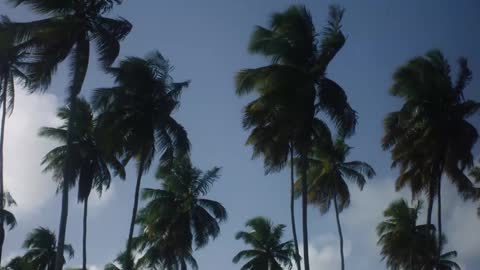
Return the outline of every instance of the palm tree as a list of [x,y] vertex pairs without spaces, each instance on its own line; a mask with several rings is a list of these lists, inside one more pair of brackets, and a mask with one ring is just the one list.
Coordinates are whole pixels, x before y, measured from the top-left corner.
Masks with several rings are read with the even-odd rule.
[[237,263],[241,260],[248,260],[241,268],[241,270],[281,270],[284,266],[291,270],[292,265],[291,261],[295,255],[295,252],[292,241],[281,242],[284,231],[285,225],[274,225],[271,221],[264,217],[256,217],[247,221],[246,226],[252,230],[247,232],[243,231],[238,232],[235,237],[237,240],[242,239],[246,244],[251,246],[251,249],[243,250],[238,253],[233,259],[233,263]]
[[9,263],[3,268],[1,269],[8,270],[34,270],[33,266],[23,257],[17,256],[19,257],[15,257],[9,261]]
[[186,269],[186,262],[196,269],[196,263],[191,254],[194,246],[198,249],[203,247],[212,239],[216,238],[220,232],[219,224],[227,219],[227,213],[225,209],[219,202],[204,198],[213,184],[219,177],[220,168],[216,167],[203,173],[199,168],[193,167],[188,157],[182,157],[177,159],[171,164],[160,167],[156,176],[163,181],[163,189],[152,189],[148,188],[143,190],[143,199],[148,201],[146,205],[139,213],[137,223],[141,225],[142,233],[135,239],[135,243],[141,253],[146,253],[139,260],[140,264],[153,268],[160,266],[166,269]]
[[[309,270],[307,214],[307,191],[306,176],[308,168],[307,157],[311,147],[316,112],[323,111],[330,117],[343,135],[352,135],[356,122],[356,114],[349,104],[344,90],[336,83],[325,76],[327,66],[344,44],[345,38],[341,30],[341,22],[344,10],[336,6],[331,6],[327,25],[322,33],[322,40],[317,40],[318,35],[313,26],[311,15],[304,6],[293,6],[282,13],[277,13],[272,16],[269,28],[258,26],[252,35],[249,47],[250,52],[264,55],[271,61],[270,65],[252,69],[246,69],[239,72],[236,77],[237,95],[245,95],[255,91],[260,96],[245,107],[243,127],[251,132],[247,143],[253,145],[255,154],[264,154],[267,167],[274,161],[273,165],[280,167],[287,162],[291,147],[301,160],[300,170],[305,180],[302,186],[302,220],[303,226],[304,264],[305,270]],[[271,161],[271,153],[280,154]],[[268,140],[275,142],[275,150],[271,146]]]
[[[13,112],[15,95],[15,86],[14,81],[23,82],[26,86],[30,81],[24,73],[24,70],[26,66],[25,60],[27,56],[26,44],[16,44],[15,35],[8,30],[7,26],[10,22],[7,17],[3,17],[0,21],[0,101],[2,109],[2,113],[0,137],[0,198],[4,198],[4,157],[3,153],[5,134],[5,125],[7,114],[11,114]],[[2,252],[4,239],[3,216],[0,216],[0,234],[2,235],[0,239],[0,262],[2,259]],[[5,207],[3,200],[0,200],[0,211],[3,211]]]
[[451,251],[443,253],[443,248],[447,242],[446,241],[446,237],[442,234],[442,240],[440,244],[433,233],[430,237],[433,244],[433,248],[428,249],[429,253],[428,257],[425,260],[422,264],[421,267],[422,270],[428,270],[432,269],[441,270],[461,270],[460,266],[456,262],[452,261],[457,257],[457,251]]
[[409,269],[421,269],[429,259],[433,249],[431,247],[435,246],[434,228],[433,225],[417,225],[417,219],[422,206],[422,202],[418,202],[414,208],[410,208],[405,200],[401,199],[391,203],[388,208],[384,211],[384,216],[386,220],[380,223],[377,227],[377,232],[379,237],[378,244],[381,248],[382,260],[386,259],[387,267],[392,270]]
[[470,168],[473,164],[472,148],[478,138],[478,134],[474,126],[466,120],[480,109],[480,103],[472,100],[466,100],[463,94],[471,79],[471,73],[465,58],[458,59],[460,68],[456,82],[451,82],[450,67],[447,61],[440,51],[432,50],[424,56],[414,58],[405,65],[400,67],[394,74],[394,83],[391,89],[391,94],[404,99],[404,104],[400,110],[389,114],[385,120],[385,135],[383,139],[383,148],[392,151],[393,166],[399,166],[401,173],[397,183],[397,189],[409,184],[412,188],[413,196],[427,190],[429,201],[427,219],[427,224],[431,224],[431,220],[434,198],[437,197],[438,211],[438,239],[442,234],[441,209],[441,180],[443,175],[447,176],[464,198],[472,197],[475,192],[472,183],[464,173],[465,168]]
[[57,116],[64,122],[61,126],[56,128],[50,127],[44,127],[40,130],[39,135],[45,137],[53,138],[63,144],[48,152],[42,161],[42,165],[45,165],[45,171],[52,171],[56,180],[62,184],[63,175],[66,159],[68,132],[68,121],[74,121],[73,126],[75,129],[75,137],[72,144],[71,157],[74,161],[74,182],[69,183],[71,188],[78,181],[78,201],[83,203],[83,243],[82,269],[86,270],[87,251],[86,247],[87,231],[88,199],[92,189],[94,189],[101,195],[103,189],[108,189],[110,185],[112,176],[108,167],[113,167],[114,172],[122,178],[126,177],[123,166],[116,158],[114,154],[110,151],[105,150],[98,138],[96,123],[90,106],[86,100],[82,99],[77,99],[75,116],[71,118],[72,110],[68,107],[64,107],[58,110]]
[[[35,270],[51,270],[55,269],[56,260],[57,254],[59,251],[56,240],[56,237],[54,233],[48,229],[43,227],[40,227],[35,229],[29,234],[24,242],[23,246],[27,251],[24,256],[25,260],[31,264]],[[74,251],[72,246],[66,243],[64,251],[69,255],[69,258],[73,258],[74,254]],[[61,260],[62,258],[62,267],[65,263],[65,259],[62,253]]]
[[[332,201],[334,206],[337,225],[340,241],[341,269],[345,269],[343,249],[343,236],[339,217],[339,213],[349,206],[350,202],[350,194],[347,182],[348,180],[355,184],[362,190],[366,182],[366,178],[372,178],[375,174],[374,169],[367,163],[360,161],[346,161],[351,149],[342,139],[338,139],[334,142],[329,134],[324,134],[320,137],[321,141],[316,142],[308,161],[310,165],[308,173],[308,199],[309,203],[319,206],[322,214],[326,213],[330,208]],[[300,186],[297,182],[297,191]]]
[[137,264],[135,264],[133,259],[130,254],[126,252],[121,252],[116,258],[114,262],[106,264],[104,268],[104,270],[118,270],[133,269],[138,270],[142,268]]
[[182,89],[188,86],[188,82],[174,83],[169,73],[172,68],[167,60],[158,51],[150,54],[145,58],[129,57],[121,61],[118,67],[109,69],[110,74],[114,76],[117,87],[96,89],[93,99],[94,107],[101,113],[100,120],[102,126],[114,134],[109,138],[120,138],[118,144],[122,146],[125,159],[135,158],[137,165],[137,177],[134,201],[126,252],[131,252],[131,246],[138,204],[142,176],[148,171],[157,153],[161,154],[160,160],[164,163],[169,163],[176,156],[181,156],[189,152],[190,146],[185,129],[170,115],[180,106],[179,99]]
[[[70,56],[71,83],[68,88],[67,101],[73,112],[75,112],[75,100],[81,91],[86,75],[89,63],[91,40],[95,43],[99,60],[104,67],[110,66],[119,54],[120,46],[119,42],[127,36],[133,26],[124,19],[113,19],[104,17],[116,4],[120,4],[122,0],[98,0],[94,1],[78,0],[53,1],[47,0],[9,0],[14,6],[23,5],[29,6],[36,12],[50,17],[41,20],[24,23],[10,23],[9,27],[15,32],[18,39],[22,42],[27,40],[31,51],[31,63],[28,67],[28,75],[36,84],[36,88],[45,89],[50,83],[52,77],[60,63]],[[63,253],[68,212],[68,189],[63,189],[62,198],[62,206],[58,244],[59,254]],[[67,158],[65,166],[64,182],[74,181],[73,163],[69,158],[74,135],[71,124],[68,128],[67,151]],[[61,270],[62,264],[61,255],[56,260],[55,270]]]
[[0,210],[0,219],[1,223],[0,230],[0,256],[1,254],[1,248],[3,245],[5,238],[5,226],[9,228],[9,230],[13,229],[16,226],[17,222],[15,216],[9,211],[5,208],[7,207],[16,205],[16,203],[12,196],[11,196],[9,192],[3,192],[2,197],[0,200],[3,206]]
[[433,269],[442,270],[461,270],[460,266],[455,262],[452,260],[457,257],[457,252],[455,251],[451,251],[440,255],[437,260],[435,260],[433,265]]
[[[478,166],[476,166],[472,168],[469,174],[474,180],[476,183],[480,183],[480,167]],[[480,188],[477,188],[476,191],[475,196],[474,194],[473,199],[477,199],[480,198]],[[480,206],[477,210],[477,214],[480,218]]]

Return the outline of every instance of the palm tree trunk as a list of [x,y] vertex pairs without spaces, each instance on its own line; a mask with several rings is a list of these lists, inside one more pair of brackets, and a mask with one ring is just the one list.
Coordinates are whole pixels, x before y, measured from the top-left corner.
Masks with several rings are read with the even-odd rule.
[[339,235],[340,242],[340,246],[341,264],[341,269],[344,270],[345,268],[344,256],[343,245],[343,236],[340,221],[339,217],[339,213],[338,204],[336,199],[337,195],[338,194],[334,193],[334,198],[333,198],[335,210],[337,226]]
[[64,250],[65,239],[67,220],[68,216],[69,194],[69,190],[70,186],[73,182],[72,162],[70,156],[72,146],[73,138],[73,121],[74,115],[76,111],[76,105],[75,98],[70,98],[70,110],[71,112],[69,117],[67,131],[68,135],[67,140],[67,146],[65,167],[63,173],[62,194],[61,215],[60,219],[59,232],[57,247],[57,251],[55,261],[55,270],[62,270],[64,262],[64,256],[63,258]]
[[[5,125],[6,117],[7,93],[8,81],[7,76],[4,76],[3,88],[2,103],[2,118],[1,122],[0,145],[0,211],[3,211],[4,207],[5,207],[4,202],[4,154],[3,156]],[[0,263],[1,263],[3,247],[5,236],[4,222],[3,215],[0,215]]]
[[430,227],[432,224],[432,219],[433,207],[435,195],[434,183],[432,183],[433,181],[429,183],[428,201],[427,220],[427,225]]
[[82,253],[83,253],[82,262],[82,270],[87,270],[87,247],[86,249],[87,243],[87,226],[88,206],[88,196],[87,196],[84,201],[84,207],[83,212],[84,210],[83,217],[83,235],[82,244],[83,248]]
[[[127,243],[127,251],[126,249],[127,254],[131,255],[132,243],[132,241],[137,211],[138,207],[139,195],[141,183],[141,180],[143,173],[144,164],[143,159],[140,162],[138,169],[136,185],[134,199],[134,205],[133,205],[131,221],[130,225],[128,238]],[[128,270],[133,270],[131,269],[125,269]]]
[[303,151],[301,158],[302,160],[302,178],[301,182],[302,190],[302,217],[303,233],[304,263],[304,270],[310,270],[309,265],[308,234],[308,230],[307,201],[307,195],[308,191],[307,184],[307,173],[308,169],[307,158],[307,151]]
[[294,199],[295,201],[294,194],[294,158],[293,147],[290,147],[291,172],[291,177],[290,181],[291,187],[290,206],[291,216],[292,230],[294,242],[295,250],[295,262],[298,270],[301,270],[300,256],[299,251],[297,235],[296,229],[295,216]]
[[438,228],[438,254],[436,255],[440,256],[441,250],[442,228],[441,209],[441,173],[437,180],[438,184],[438,193],[437,200],[438,206],[437,210]]
[[[73,165],[70,158],[72,150],[72,143],[74,139],[74,135],[75,131],[72,123],[76,113],[76,102],[78,95],[81,91],[86,76],[87,68],[88,70],[90,45],[87,32],[84,32],[77,41],[76,46],[78,56],[74,69],[72,81],[70,88],[70,95],[68,101],[71,111],[68,122],[67,133],[68,133],[67,137],[66,162],[63,177],[62,202],[60,224],[56,258],[55,259],[55,270],[62,270],[64,263],[64,250],[66,229],[68,214],[68,205],[69,185],[73,184],[74,174],[72,169]],[[81,6],[81,1],[77,1],[77,5]]]

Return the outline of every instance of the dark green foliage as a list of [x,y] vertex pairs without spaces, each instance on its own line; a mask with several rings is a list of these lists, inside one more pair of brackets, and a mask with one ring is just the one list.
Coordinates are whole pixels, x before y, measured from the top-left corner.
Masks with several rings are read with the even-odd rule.
[[103,135],[97,127],[97,122],[87,101],[83,99],[77,99],[75,116],[71,117],[72,112],[69,107],[63,107],[58,110],[57,117],[64,123],[60,126],[55,128],[51,127],[43,127],[39,132],[40,136],[54,139],[62,144],[46,154],[42,161],[45,172],[52,172],[55,180],[59,181],[59,188],[63,188],[63,175],[66,158],[66,146],[68,134],[67,128],[69,119],[73,119],[73,126],[75,130],[72,147],[71,158],[74,162],[74,182],[69,183],[71,188],[78,183],[78,200],[81,202],[88,198],[92,189],[95,189],[99,194],[110,186],[112,176],[109,169],[111,168],[115,175],[119,175],[121,178],[125,178],[125,171],[122,164],[118,161],[113,151],[101,141]]
[[[23,248],[28,249],[23,257],[28,263],[32,265],[35,270],[51,270],[55,269],[55,259],[57,252],[57,248],[56,237],[54,233],[48,229],[43,227],[40,227],[33,230],[27,237],[23,244]],[[68,254],[69,258],[73,258],[74,254],[73,246],[65,244],[65,252]],[[65,259],[63,258],[63,263],[65,263]]]
[[140,265],[134,263],[134,258],[128,253],[124,251],[117,256],[114,262],[106,264],[104,268],[104,270],[121,270],[132,269],[137,270],[142,269]]
[[84,270],[86,267],[86,246],[88,199],[92,190],[96,190],[101,195],[103,191],[109,188],[112,177],[110,170],[111,168],[115,174],[125,179],[125,171],[122,163],[116,159],[116,154],[97,126],[97,120],[95,119],[89,104],[83,99],[76,99],[76,109],[74,114],[69,106],[58,109],[57,117],[64,123],[59,127],[55,128],[51,127],[44,127],[40,130],[39,135],[44,137],[48,137],[62,143],[61,145],[48,152],[41,162],[45,167],[44,171],[53,173],[55,180],[59,182],[59,189],[63,188],[64,171],[67,158],[68,122],[72,121],[70,124],[74,130],[73,140],[71,145],[70,158],[72,162],[73,175],[73,181],[69,182],[69,189],[78,183],[78,201],[84,203],[83,246],[83,254]]
[[[316,135],[313,148],[308,158],[309,167],[307,175],[308,191],[308,202],[319,207],[322,214],[327,212],[333,202],[340,241],[341,264],[343,269],[345,269],[343,250],[343,236],[340,222],[339,213],[349,206],[350,202],[350,195],[347,180],[355,184],[362,190],[366,182],[366,178],[372,178],[375,174],[374,169],[367,163],[360,161],[346,161],[351,149],[342,139],[333,140],[327,127],[321,125],[317,125],[316,130]],[[301,178],[295,185],[297,196],[301,194]]]
[[[115,5],[121,2],[116,0],[76,1],[71,0],[63,1],[41,0],[9,0],[14,5],[29,5],[35,12],[48,16],[48,18],[26,23],[7,23],[7,28],[14,34],[17,41],[22,44],[27,44],[29,51],[29,63],[26,74],[32,81],[33,89],[45,89],[50,85],[52,78],[60,63],[69,57],[70,74],[71,80],[67,90],[68,104],[75,115],[75,104],[77,97],[81,91],[86,75],[89,63],[91,41],[96,45],[98,59],[104,68],[110,66],[119,54],[120,48],[120,41],[125,38],[130,31],[132,26],[129,22],[123,19],[112,19],[103,16]],[[74,134],[73,126],[68,125],[67,129],[68,133],[67,140],[64,182],[70,184],[75,176],[72,153],[72,146]],[[59,251],[63,253],[68,215],[68,202],[69,188],[64,188],[62,192],[62,205],[60,218],[59,243]],[[61,258],[57,257],[55,270],[61,270],[62,266]]]
[[143,189],[143,199],[147,200],[147,204],[138,214],[137,223],[142,226],[141,233],[134,241],[140,253],[146,252],[139,260],[140,264],[150,268],[161,267],[165,269],[186,269],[188,263],[194,269],[198,268],[195,260],[192,255],[193,247],[197,249],[204,247],[210,240],[216,238],[220,232],[219,224],[227,219],[227,213],[225,209],[219,202],[203,198],[209,191],[214,182],[219,178],[219,168],[214,168],[204,173],[193,166],[188,158],[184,157],[176,160],[172,165],[161,166],[157,174],[163,184],[163,189]]
[[6,17],[1,17],[0,24],[0,84],[2,104],[6,104],[8,113],[12,113],[14,107],[15,93],[15,80],[27,87],[31,86],[32,81],[26,74],[26,70],[29,65],[27,61],[28,57],[28,44],[24,43],[18,43],[13,32],[9,30],[8,25],[12,22]]
[[5,208],[0,210],[1,211],[0,213],[1,219],[3,222],[2,227],[7,226],[10,230],[14,228],[16,226],[17,222],[15,217],[12,213],[5,209],[6,207],[15,206],[16,206],[16,202],[15,201],[9,192],[4,192],[3,197],[3,204]]
[[153,52],[145,58],[129,57],[120,62],[119,67],[109,68],[109,72],[114,78],[117,86],[110,88],[102,88],[95,90],[93,98],[93,105],[101,114],[102,125],[115,132],[116,136],[122,139],[119,144],[123,146],[126,159],[134,158],[143,163],[143,171],[148,170],[156,153],[160,153],[162,162],[171,161],[177,152],[180,156],[189,152],[190,146],[185,129],[173,119],[172,114],[180,105],[179,98],[183,89],[188,86],[188,81],[178,83],[173,81],[169,73],[172,68],[167,60],[158,52]]
[[33,265],[24,258],[19,256],[20,257],[16,257],[10,260],[4,268],[1,269],[8,270],[34,270],[34,269]]
[[431,181],[437,181],[438,176],[445,173],[464,197],[470,196],[472,184],[462,171],[473,165],[473,157],[471,150],[478,138],[478,134],[475,128],[466,120],[480,109],[480,103],[472,100],[465,100],[463,96],[463,89],[467,86],[471,76],[465,59],[460,60],[460,71],[455,85],[451,82],[450,73],[450,65],[439,51],[430,51],[423,57],[414,58],[395,72],[394,77],[395,81],[390,93],[403,99],[404,103],[401,109],[388,115],[385,121],[385,135],[382,142],[384,148],[392,151],[393,166],[400,166],[401,173],[397,181],[397,190],[409,184],[415,196],[426,190]]
[[[343,139],[338,139],[334,141],[330,135],[324,131],[321,136],[318,136],[319,140],[315,142],[309,158],[308,185],[308,201],[313,204],[319,207],[322,214],[329,210],[335,196],[336,198],[340,212],[350,205],[350,195],[347,180],[356,185],[361,189],[366,183],[366,179],[375,176],[375,170],[368,164],[361,161],[347,161],[347,158],[352,148],[345,143]],[[300,196],[300,180],[296,182],[296,195]]]
[[422,205],[420,201],[413,209],[409,207],[407,202],[403,199],[392,202],[384,212],[385,221],[381,222],[377,227],[377,232],[379,236],[378,246],[381,245],[381,255],[386,262],[388,268],[393,270],[410,269],[418,269],[427,270],[431,269],[452,270],[460,270],[460,268],[456,263],[452,261],[458,254],[454,251],[448,252],[442,254],[442,249],[445,244],[445,238],[443,237],[440,243],[435,236],[435,227],[432,225],[418,225],[417,221]]
[[235,238],[243,240],[252,249],[242,250],[233,258],[233,263],[239,263],[242,259],[247,261],[241,268],[241,270],[263,270],[267,269],[272,270],[280,270],[284,267],[291,269],[292,265],[292,261],[295,254],[294,246],[292,241],[281,242],[285,227],[285,225],[275,225],[269,220],[263,217],[257,217],[247,221],[246,226],[252,230],[250,232],[241,231],[236,234]]
[[70,95],[75,96],[80,92],[88,65],[88,59],[90,52],[90,40],[95,43],[100,61],[104,67],[110,66],[118,55],[120,48],[119,42],[127,36],[131,29],[131,24],[122,18],[112,19],[103,16],[119,1],[113,0],[90,1],[80,2],[68,0],[64,1],[38,0],[9,0],[13,5],[28,5],[36,12],[50,16],[46,19],[25,23],[11,23],[7,25],[16,35],[18,41],[29,45],[31,65],[28,66],[28,74],[36,84],[36,88],[45,89],[50,83],[51,79],[57,68],[58,64],[62,62],[70,55],[71,63],[70,62],[72,80],[70,88]]
[[[255,91],[259,96],[245,107],[243,123],[244,128],[251,131],[246,144],[253,146],[254,157],[263,155],[266,172],[278,170],[285,166],[288,159],[291,146],[303,160],[300,171],[305,174],[308,166],[306,158],[310,149],[314,132],[313,127],[316,120],[315,115],[319,112],[324,112],[331,119],[342,135],[351,135],[354,131],[357,119],[356,112],[350,107],[344,90],[338,84],[325,77],[328,64],[345,43],[345,38],[341,30],[341,21],[344,10],[337,6],[331,6],[327,26],[320,35],[322,38],[318,40],[319,33],[315,31],[310,13],[304,6],[292,6],[284,12],[272,15],[269,28],[258,26],[252,35],[249,46],[250,52],[263,55],[271,61],[270,65],[238,72],[236,79],[237,95],[245,95]],[[308,237],[306,209],[306,190],[305,188],[302,206],[305,269],[309,270],[308,257]]]
[[403,99],[403,104],[400,110],[388,114],[385,120],[385,134],[382,140],[384,150],[390,150],[393,162],[391,167],[400,167],[400,174],[396,181],[397,190],[409,185],[414,198],[423,193],[428,194],[428,202],[427,225],[431,224],[432,211],[435,197],[437,197],[437,225],[439,242],[442,235],[441,186],[442,176],[446,175],[463,199],[478,199],[478,192],[464,171],[473,166],[473,159],[472,149],[478,139],[479,135],[476,129],[467,119],[480,109],[480,103],[473,100],[465,100],[463,93],[471,78],[471,72],[468,67],[466,59],[460,58],[459,63],[460,69],[455,84],[451,80],[450,65],[439,50],[431,50],[424,56],[414,58],[394,72],[394,83],[390,91],[392,95]]
[[115,147],[123,156],[125,162],[133,158],[137,161],[137,180],[129,234],[127,242],[127,252],[131,252],[131,242],[133,235],[142,175],[148,171],[156,154],[160,154],[161,164],[170,164],[176,156],[188,155],[190,146],[186,130],[172,117],[172,113],[179,107],[179,99],[182,91],[190,82],[174,82],[170,74],[172,68],[167,60],[158,52],[153,52],[145,58],[129,57],[119,63],[118,67],[108,69],[109,73],[115,78],[116,86],[109,88],[101,88],[94,91],[93,102],[94,106],[100,113],[99,121],[104,133],[112,142]]

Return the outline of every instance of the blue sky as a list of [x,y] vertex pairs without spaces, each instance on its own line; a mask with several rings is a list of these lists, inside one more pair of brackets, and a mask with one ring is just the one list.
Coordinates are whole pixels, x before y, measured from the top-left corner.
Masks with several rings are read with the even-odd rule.
[[[229,221],[222,225],[220,237],[195,254],[201,269],[239,269],[230,260],[244,245],[234,239],[235,232],[242,229],[246,220],[257,215],[269,216],[274,222],[289,225],[288,172],[264,176],[261,160],[251,160],[251,149],[244,145],[247,134],[241,127],[241,111],[249,98],[238,98],[234,91],[234,75],[239,69],[266,64],[265,59],[248,54],[246,47],[254,25],[266,25],[270,14],[296,3],[304,3],[311,11],[318,31],[326,20],[328,3],[339,3],[347,9],[343,23],[348,42],[329,67],[328,75],[346,89],[351,104],[360,115],[358,131],[349,142],[354,148],[351,158],[369,162],[378,173],[361,193],[352,186],[352,206],[341,215],[346,243],[347,267],[360,270],[385,268],[376,246],[375,228],[387,203],[409,192],[395,193],[392,184],[397,172],[390,169],[389,153],[381,151],[382,122],[385,114],[398,108],[401,103],[388,95],[392,71],[409,59],[433,48],[441,49],[453,65],[459,56],[467,57],[475,78],[466,93],[467,97],[480,99],[480,60],[479,49],[480,1],[466,1],[323,1],[251,0],[165,1],[157,0],[139,1],[127,0],[110,15],[126,17],[135,27],[122,45],[121,56],[142,56],[153,50],[159,50],[175,67],[173,75],[176,80],[192,80],[191,85],[182,97],[182,106],[175,116],[186,128],[193,146],[192,157],[195,165],[204,170],[217,166],[222,166],[222,176],[208,197],[221,201],[229,212]],[[27,232],[38,226],[46,226],[57,231],[60,202],[49,176],[41,173],[40,159],[54,144],[36,136],[39,126],[56,124],[54,112],[63,102],[68,73],[65,64],[59,70],[50,90],[42,96],[18,93],[16,110],[7,123],[6,146],[6,184],[20,204],[16,209],[19,226],[7,235],[4,253],[7,257],[21,254],[21,244]],[[127,181],[117,180],[101,199],[91,202],[88,240],[89,264],[97,268],[112,260],[123,247],[126,239],[134,191],[134,169],[129,166]],[[480,247],[479,220],[475,215],[475,205],[459,201],[451,186],[444,185],[444,226],[449,238],[449,248],[460,251],[459,261],[465,269],[477,269],[480,261],[477,257]],[[310,224],[312,267],[316,269],[338,269],[337,234],[333,215],[320,216],[318,209],[311,208]],[[74,245],[78,255],[67,265],[78,266],[81,261],[81,208],[72,198],[66,240]],[[82,94],[89,98],[92,88],[112,85],[111,78],[102,74],[93,58]],[[26,21],[38,18],[25,8],[13,9],[1,1],[0,12],[17,21]],[[150,173],[145,178],[143,187],[159,187]],[[290,227],[285,235],[290,238]],[[480,124],[477,117],[474,122]]]

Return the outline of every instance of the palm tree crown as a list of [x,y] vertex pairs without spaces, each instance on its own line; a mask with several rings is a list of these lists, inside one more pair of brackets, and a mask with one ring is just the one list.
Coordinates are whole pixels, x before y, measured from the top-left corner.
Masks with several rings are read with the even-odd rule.
[[[40,227],[33,230],[27,237],[24,242],[23,247],[27,250],[24,257],[36,270],[51,270],[55,269],[55,260],[57,253],[57,248],[56,237],[54,233],[46,228]],[[69,258],[73,258],[74,254],[73,246],[69,245],[65,245],[65,251],[69,256]],[[62,255],[63,264],[65,260]]]
[[478,132],[466,119],[480,109],[480,103],[472,100],[465,100],[463,91],[468,85],[471,79],[471,72],[468,67],[466,59],[462,58],[459,60],[460,70],[456,83],[452,83],[450,77],[450,67],[447,61],[439,51],[430,51],[423,57],[417,57],[398,69],[394,75],[395,82],[391,89],[392,95],[400,97],[405,101],[400,111],[389,114],[385,120],[385,135],[383,139],[383,145],[385,149],[390,149],[392,153],[393,165],[401,168],[401,175],[397,181],[397,189],[401,188],[408,184],[412,187],[412,192],[416,195],[426,187],[415,183],[415,177],[422,174],[429,173],[426,177],[431,179],[434,170],[442,169],[457,187],[459,191],[467,196],[472,184],[462,172],[464,168],[473,166],[473,157],[471,150],[478,138]]
[[71,55],[72,82],[69,88],[71,97],[76,97],[80,92],[87,70],[90,52],[90,41],[94,42],[96,46],[96,51],[103,66],[108,67],[113,63],[120,51],[120,41],[126,37],[132,28],[131,24],[123,18],[113,19],[104,16],[117,4],[121,4],[120,0],[77,1],[73,0],[58,1],[38,0],[9,0],[14,6],[23,5],[29,6],[37,13],[51,17],[42,20],[24,23],[10,23],[9,27],[13,30],[20,41],[26,41],[31,50],[31,62],[28,68],[28,74],[36,84],[37,88],[44,88],[48,86],[58,65]]
[[227,220],[227,213],[225,209],[219,202],[203,198],[209,191],[212,185],[219,177],[220,168],[214,168],[204,173],[193,166],[188,158],[184,157],[176,160],[172,166],[161,166],[157,175],[163,181],[163,189],[144,189],[143,198],[148,201],[145,207],[139,213],[137,221],[142,227],[142,234],[135,239],[138,249],[146,254],[138,261],[151,267],[160,265],[167,269],[184,269],[188,262],[193,268],[197,268],[196,263],[191,254],[193,246],[200,248],[205,246],[211,238],[216,238],[220,232],[219,223]]
[[180,105],[179,98],[183,89],[188,86],[189,82],[174,82],[169,73],[172,69],[168,61],[158,52],[153,52],[145,58],[128,57],[120,62],[119,67],[112,67],[107,70],[114,78],[117,86],[110,88],[100,88],[95,91],[93,98],[93,105],[101,114],[101,124],[115,131],[122,140],[119,144],[124,147],[126,158],[135,158],[138,162],[143,164],[142,170],[148,170],[157,152],[162,154],[161,161],[171,161],[176,153],[179,155],[188,153],[190,146],[185,129],[173,119],[172,114]]
[[75,129],[75,134],[72,146],[72,152],[71,156],[74,165],[74,178],[75,182],[70,182],[70,189],[78,182],[78,200],[82,202],[88,198],[92,189],[96,190],[101,194],[104,189],[108,189],[110,185],[112,177],[109,168],[112,168],[114,173],[124,179],[125,173],[123,166],[116,158],[114,153],[108,149],[100,142],[102,134],[98,134],[97,124],[90,106],[86,100],[82,99],[77,99],[76,103],[77,109],[72,119],[71,116],[72,112],[69,106],[63,107],[58,110],[57,117],[64,122],[60,127],[44,127],[40,129],[39,134],[40,136],[54,139],[63,144],[53,149],[45,155],[42,161],[42,165],[45,165],[44,171],[53,173],[54,177],[60,184],[63,188],[63,178],[64,166],[66,159],[67,128],[69,119],[73,120],[73,125]]
[[2,222],[0,229],[0,239],[2,239],[2,242],[5,237],[5,231],[4,226],[7,226],[10,230],[14,228],[16,226],[17,222],[16,218],[15,218],[14,214],[6,209],[5,208],[11,206],[15,206],[16,204],[15,200],[13,198],[9,192],[4,192],[3,194],[2,203],[4,206],[4,208],[0,210],[0,219]]
[[[321,212],[326,213],[330,208],[331,204],[335,199],[338,204],[339,212],[349,206],[350,202],[350,194],[347,182],[348,180],[355,184],[362,190],[366,182],[366,178],[371,178],[376,175],[374,169],[368,164],[361,161],[347,161],[347,158],[352,148],[345,143],[343,139],[338,139],[335,141],[325,133],[319,139],[321,142],[316,143],[309,157],[308,186],[309,187],[308,198],[309,202],[320,207]],[[297,196],[299,193],[300,183],[298,180],[296,184]]]
[[429,256],[432,247],[435,240],[434,235],[434,229],[433,225],[417,225],[417,219],[422,205],[420,201],[414,208],[410,208],[405,200],[403,199],[392,202],[384,212],[386,220],[380,223],[377,227],[377,232],[379,236],[378,245],[381,245],[381,253],[387,264],[388,268],[393,270],[408,269],[416,269],[422,265]]
[[241,270],[282,270],[284,265],[290,270],[292,266],[291,262],[295,253],[294,247],[292,241],[281,242],[285,226],[286,225],[275,225],[269,220],[263,217],[257,217],[247,221],[246,226],[252,230],[247,232],[243,231],[238,232],[235,237],[237,240],[241,239],[247,244],[251,246],[251,249],[241,251],[233,258],[233,262],[237,263],[242,260],[248,260],[241,268]]

